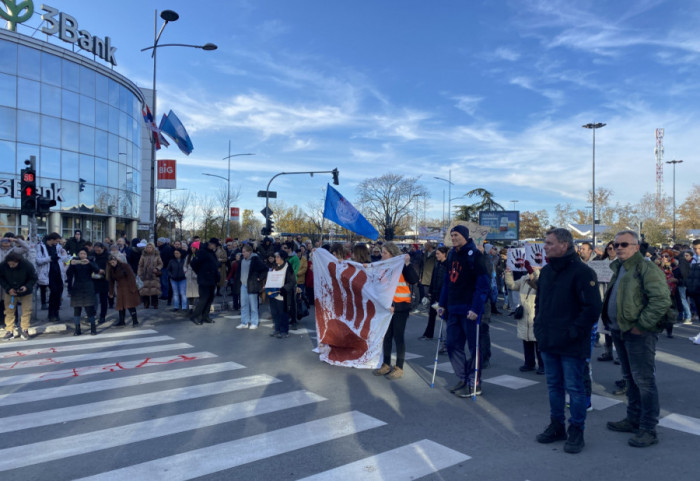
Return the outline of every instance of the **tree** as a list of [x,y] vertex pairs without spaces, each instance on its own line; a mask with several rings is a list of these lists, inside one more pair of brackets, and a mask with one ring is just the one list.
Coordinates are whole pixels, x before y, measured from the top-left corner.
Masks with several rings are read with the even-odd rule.
[[545,237],[545,234],[549,227],[549,220],[547,211],[543,209],[535,212],[525,211],[520,213],[520,238],[541,238]]
[[315,228],[314,224],[310,222],[306,213],[296,205],[288,207],[281,201],[270,202],[270,207],[273,212],[273,218],[275,222],[274,230],[277,232],[296,233],[310,233],[315,232]]
[[232,191],[229,189],[227,185],[221,185],[215,193],[216,201],[220,207],[221,217],[221,226],[222,238],[227,231],[226,226],[226,221],[229,216],[229,210],[231,205],[238,201],[240,194],[240,188]]
[[677,229],[700,229],[700,185],[694,184],[692,189],[685,201],[677,208]]
[[241,221],[241,233],[240,237],[249,238],[257,238],[259,235],[263,225],[262,221],[256,218],[253,210],[249,209],[244,209],[242,214]]
[[380,177],[366,179],[358,185],[359,203],[360,209],[365,217],[381,232],[392,226],[397,234],[409,229],[409,217],[414,209],[416,201],[429,198],[428,190],[418,183],[418,178],[406,177],[402,175],[386,173]]
[[456,217],[459,220],[478,222],[479,211],[501,211],[505,210],[503,206],[493,200],[493,194],[488,190],[481,188],[476,188],[466,193],[465,196],[469,198],[476,198],[480,200],[470,205],[464,205],[454,206],[457,210]]

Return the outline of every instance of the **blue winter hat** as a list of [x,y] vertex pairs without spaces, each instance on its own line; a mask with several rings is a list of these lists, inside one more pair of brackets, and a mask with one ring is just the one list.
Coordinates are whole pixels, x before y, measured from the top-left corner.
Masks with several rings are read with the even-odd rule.
[[466,226],[462,225],[457,225],[452,228],[450,232],[455,232],[459,233],[462,237],[464,237],[465,241],[469,239],[470,238],[469,234],[469,230]]

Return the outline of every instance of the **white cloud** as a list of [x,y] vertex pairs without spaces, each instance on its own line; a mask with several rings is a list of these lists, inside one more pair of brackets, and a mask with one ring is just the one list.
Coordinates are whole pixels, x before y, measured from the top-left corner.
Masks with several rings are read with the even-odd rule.
[[460,110],[461,110],[472,116],[475,114],[477,108],[483,99],[483,97],[463,95],[454,97],[457,102],[455,106]]
[[495,57],[500,59],[509,61],[514,62],[520,59],[520,54],[512,49],[505,47],[498,47],[494,53]]

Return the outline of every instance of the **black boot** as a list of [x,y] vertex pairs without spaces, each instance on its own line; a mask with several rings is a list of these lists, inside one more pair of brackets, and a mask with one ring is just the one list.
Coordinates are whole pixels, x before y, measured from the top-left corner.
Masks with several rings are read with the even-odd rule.
[[90,326],[90,333],[91,335],[95,335],[97,334],[96,330],[95,317],[93,316],[89,318]]
[[126,311],[122,310],[118,312],[119,316],[119,319],[117,324],[115,324],[115,327],[118,327],[125,326],[125,312]]
[[74,336],[78,336],[82,334],[81,332],[80,319],[78,316],[76,321],[74,318],[75,329],[74,332]]
[[135,327],[139,325],[139,321],[138,321],[136,312],[134,312],[131,317],[132,317],[132,327]]

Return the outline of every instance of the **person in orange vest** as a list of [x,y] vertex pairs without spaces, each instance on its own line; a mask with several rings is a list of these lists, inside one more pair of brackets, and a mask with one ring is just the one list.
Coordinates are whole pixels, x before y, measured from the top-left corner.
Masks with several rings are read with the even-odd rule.
[[[405,262],[393,300],[392,307],[392,317],[383,341],[383,363],[381,367],[372,371],[375,376],[384,376],[388,379],[400,379],[403,375],[403,368],[405,357],[405,346],[404,333],[411,306],[411,297],[410,284],[415,284],[419,281],[419,277],[410,263],[410,256],[402,254],[398,247],[392,242],[386,242],[382,248],[382,260],[386,260],[400,255],[404,255]],[[391,362],[392,340],[396,345],[396,364],[392,369]]]

